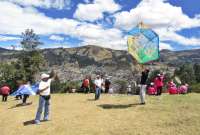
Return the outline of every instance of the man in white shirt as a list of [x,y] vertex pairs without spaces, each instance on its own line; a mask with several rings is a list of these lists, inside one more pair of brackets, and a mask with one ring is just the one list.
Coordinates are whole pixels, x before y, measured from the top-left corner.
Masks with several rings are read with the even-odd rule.
[[98,100],[100,97],[101,92],[102,88],[101,90],[102,86],[102,82],[103,84],[102,80],[99,75],[97,75],[97,79],[96,77],[94,84],[95,84],[95,100]]
[[39,99],[39,104],[35,120],[35,124],[39,124],[40,123],[41,115],[44,107],[44,121],[48,121],[49,119],[49,113],[50,97],[50,87],[52,79],[48,74],[44,74],[44,72],[41,76],[41,81],[39,85],[39,92],[38,92],[40,96]]

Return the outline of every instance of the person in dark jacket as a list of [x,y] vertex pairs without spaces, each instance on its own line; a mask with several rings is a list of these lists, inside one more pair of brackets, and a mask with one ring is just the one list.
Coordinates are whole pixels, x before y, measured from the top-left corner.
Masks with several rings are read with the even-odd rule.
[[140,102],[143,106],[145,104],[145,100],[146,88],[147,85],[146,85],[148,77],[149,71],[149,69],[145,69],[142,73],[141,75],[141,79],[140,84],[141,85],[140,88],[140,101],[142,102]]

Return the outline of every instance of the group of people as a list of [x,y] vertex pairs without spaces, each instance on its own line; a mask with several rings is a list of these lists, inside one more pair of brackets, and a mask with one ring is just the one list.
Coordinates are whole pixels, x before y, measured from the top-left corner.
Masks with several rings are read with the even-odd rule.
[[[93,89],[95,90],[95,100],[98,100],[100,96],[101,93],[103,92],[108,93],[110,89],[111,82],[109,77],[106,74],[105,78],[105,80],[103,76],[104,75],[97,75],[93,83],[91,79],[89,76],[86,76],[82,83],[82,88],[85,93],[90,93],[92,88]],[[93,87],[90,87],[91,86]]]
[[[41,76],[41,80],[39,84],[37,94],[39,94],[39,103],[35,119],[35,124],[39,124],[41,119],[41,115],[44,108],[44,116],[43,120],[46,121],[50,120],[49,119],[49,115],[50,97],[51,99],[50,93],[50,89],[51,81],[55,78],[55,74],[50,76],[50,75],[43,73]],[[152,92],[154,89],[154,94],[159,95],[163,94],[162,93],[162,89],[164,85],[164,75],[162,74],[158,74],[153,80],[153,81],[149,87],[147,89],[147,81],[149,73],[149,69],[145,69],[142,73],[141,75],[140,86],[140,95],[139,93],[140,100],[140,104],[143,105],[147,102],[145,102],[145,98],[146,90],[147,90]],[[95,100],[98,100],[100,97],[102,91],[105,91],[105,93],[108,93],[110,88],[111,82],[107,75],[105,80],[104,78],[103,80],[103,76],[97,75],[95,80],[93,81],[95,82],[91,82],[91,80],[87,75],[86,77],[83,81],[82,86],[84,90],[85,94],[86,93],[90,92],[90,84],[93,83],[95,91]],[[10,92],[10,88],[7,86],[3,86],[1,89],[1,93],[3,97],[2,100],[5,101],[7,100],[7,96],[8,96]],[[170,90],[172,90],[172,88],[176,87],[176,86],[171,80],[168,84],[169,91]],[[185,92],[185,90],[188,86],[189,85],[185,85],[181,87],[178,89],[179,93],[180,91]],[[28,97],[25,93],[23,103],[25,102]],[[24,87],[30,84],[24,84],[19,87]]]
[[[163,79],[164,81],[164,75],[162,74],[158,74],[156,78],[155,77],[154,82],[151,82],[147,89],[147,93],[150,95],[160,95],[162,94],[162,90],[164,85]],[[171,80],[166,84],[167,88],[167,92],[170,94],[186,94],[188,91],[188,87],[189,85],[187,83],[183,84],[179,87],[175,86],[177,85],[172,81],[174,80]]]
[[[163,73],[161,73],[157,74],[157,75],[152,81],[149,86],[147,83],[148,83],[147,81],[149,73],[149,69],[144,69],[146,70],[142,71],[141,77],[140,88],[140,101],[142,102],[140,102],[143,106],[145,103],[145,98],[146,90],[149,95],[155,95],[159,96],[163,93],[164,81],[165,78]],[[185,94],[189,91],[188,90],[189,85],[187,83],[183,84],[179,87],[177,87],[175,83],[174,84],[173,80],[170,80],[167,84],[167,90],[169,93],[170,94]]]

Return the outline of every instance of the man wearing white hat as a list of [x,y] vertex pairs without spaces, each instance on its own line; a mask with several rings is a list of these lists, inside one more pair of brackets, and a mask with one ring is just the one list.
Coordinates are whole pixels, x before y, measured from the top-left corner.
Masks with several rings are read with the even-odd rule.
[[94,82],[95,86],[95,100],[98,100],[100,97],[101,92],[103,83],[102,80],[98,74]]
[[39,99],[39,105],[37,111],[36,117],[35,120],[35,124],[39,124],[40,123],[41,115],[44,107],[44,119],[42,120],[47,121],[49,120],[49,113],[50,97],[50,88],[51,82],[54,77],[56,75],[53,75],[53,77],[50,77],[50,75],[43,73],[41,76],[41,81],[39,85],[39,92],[38,92],[40,96]]

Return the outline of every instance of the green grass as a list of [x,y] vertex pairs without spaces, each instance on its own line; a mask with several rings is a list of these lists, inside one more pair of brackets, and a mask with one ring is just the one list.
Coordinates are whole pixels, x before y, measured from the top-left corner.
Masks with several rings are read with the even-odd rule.
[[147,96],[147,105],[143,106],[137,105],[138,101],[138,96],[116,95],[102,95],[100,101],[93,101],[94,95],[92,94],[87,95],[83,94],[53,94],[51,101],[51,121],[47,122],[43,122],[39,125],[30,125],[24,126],[24,122],[34,119],[38,102],[38,96],[33,96],[27,100],[34,102],[33,105],[17,107],[15,106],[20,103],[20,101],[16,101],[11,97],[7,103],[0,102],[0,135],[200,135],[200,94],[176,95],[162,95],[161,97]]

